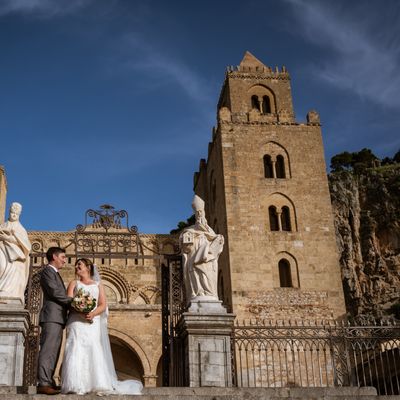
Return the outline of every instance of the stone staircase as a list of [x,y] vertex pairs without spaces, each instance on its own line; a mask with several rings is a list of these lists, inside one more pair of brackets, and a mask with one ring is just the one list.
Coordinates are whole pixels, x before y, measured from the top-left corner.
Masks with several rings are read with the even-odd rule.
[[[388,399],[392,400],[396,399],[400,400],[400,396],[378,396],[375,388],[369,387],[358,388],[352,387],[320,388],[222,388],[202,387],[196,388],[180,387],[178,388],[145,388],[143,393],[140,397],[136,396],[120,395],[112,395],[100,396],[105,399],[116,400],[138,399],[137,400],[235,400],[243,399],[248,400],[273,400],[277,399],[298,400],[379,400]],[[29,394],[20,393],[17,387],[10,387],[0,386],[0,400],[38,400],[42,399],[67,400],[76,400],[89,399],[96,400],[100,397],[95,394],[91,394],[83,396],[77,395],[58,395],[54,396],[40,395],[34,393],[34,387]]]

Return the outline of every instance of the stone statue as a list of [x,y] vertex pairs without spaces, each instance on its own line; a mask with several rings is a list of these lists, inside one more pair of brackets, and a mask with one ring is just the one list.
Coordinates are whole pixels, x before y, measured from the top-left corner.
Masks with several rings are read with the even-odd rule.
[[187,299],[189,303],[195,300],[205,300],[218,301],[217,283],[218,275],[218,259],[223,249],[224,241],[224,237],[216,233],[208,226],[204,209],[205,203],[201,198],[195,195],[192,203],[192,207],[195,213],[195,224],[183,230],[179,238],[181,251],[183,256],[183,263],[184,277]]
[[0,225],[0,298],[8,297],[9,298],[19,298],[24,305],[24,292],[28,281],[30,260],[29,255],[31,248],[31,244],[26,231],[19,221],[19,218],[23,207],[18,203],[13,202],[10,207],[9,216],[8,221]]

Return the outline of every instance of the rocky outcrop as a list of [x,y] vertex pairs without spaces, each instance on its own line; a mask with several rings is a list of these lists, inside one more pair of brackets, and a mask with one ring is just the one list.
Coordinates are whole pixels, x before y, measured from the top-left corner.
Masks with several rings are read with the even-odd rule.
[[329,176],[330,189],[335,221],[336,234],[340,257],[343,284],[347,308],[352,316],[364,316],[368,315],[380,318],[385,315],[391,315],[400,304],[400,163],[391,166],[368,169],[358,174],[348,171],[333,173]]

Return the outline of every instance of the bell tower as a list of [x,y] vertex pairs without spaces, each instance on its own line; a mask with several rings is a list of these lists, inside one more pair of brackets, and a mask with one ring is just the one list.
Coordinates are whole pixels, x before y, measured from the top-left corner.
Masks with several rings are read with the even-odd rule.
[[319,116],[314,110],[307,113],[306,122],[297,122],[294,115],[289,74],[285,67],[271,69],[247,51],[238,67],[228,67],[218,104],[217,123],[209,148],[207,161],[201,159],[199,172],[195,173],[194,184],[195,192],[206,201],[207,220],[214,229],[225,236],[226,244],[220,259],[219,284],[220,296],[229,309],[244,318],[295,319],[329,319],[342,317],[345,313],[344,300],[323,149]]

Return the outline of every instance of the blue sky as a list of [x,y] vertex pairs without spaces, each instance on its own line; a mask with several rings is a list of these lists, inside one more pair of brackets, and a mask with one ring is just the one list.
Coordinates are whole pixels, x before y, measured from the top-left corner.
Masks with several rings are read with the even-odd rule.
[[285,65],[291,75],[296,118],[303,122],[309,109],[316,109],[321,115],[327,164],[333,154],[369,147],[380,157],[391,156],[400,148],[400,3],[396,0],[347,1],[307,0],[192,1],[136,0],[0,0],[0,131],[1,143],[0,164],[5,166],[8,180],[8,203],[19,200],[24,206],[22,221],[28,230],[69,230],[82,223],[85,210],[107,202],[130,213],[130,222],[146,233],[166,233],[191,214],[193,172],[197,169],[200,158],[206,158],[212,128],[215,124],[216,105],[227,65],[238,65],[247,49],[267,65],[272,67]]

